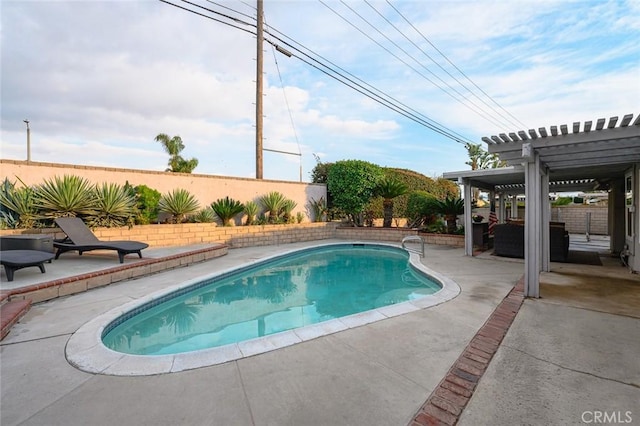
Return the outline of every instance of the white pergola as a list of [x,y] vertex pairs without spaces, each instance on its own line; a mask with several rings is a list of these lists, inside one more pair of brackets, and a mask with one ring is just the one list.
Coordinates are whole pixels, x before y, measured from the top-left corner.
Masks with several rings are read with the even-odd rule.
[[[592,120],[584,123],[576,122],[570,127],[566,125],[539,128],[482,138],[487,143],[489,152],[497,154],[509,166],[504,168],[445,173],[444,178],[456,179],[464,185],[465,211],[465,229],[471,229],[471,186],[501,194],[526,194],[525,224],[525,296],[539,297],[539,272],[549,270],[549,188],[560,191],[608,189],[613,182],[623,180],[626,171],[640,163],[640,115],[628,114],[620,120],[616,117],[597,120],[594,127]],[[472,255],[472,236],[468,231],[465,235],[465,249],[468,255]]]

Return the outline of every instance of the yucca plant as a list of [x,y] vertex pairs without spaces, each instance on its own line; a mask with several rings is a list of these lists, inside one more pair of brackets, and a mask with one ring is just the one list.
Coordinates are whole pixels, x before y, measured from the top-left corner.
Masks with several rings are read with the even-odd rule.
[[294,220],[293,219],[292,213],[296,206],[297,206],[297,202],[293,200],[289,199],[285,199],[285,200],[282,204],[281,212],[283,219],[285,223],[290,223]]
[[303,222],[305,217],[305,214],[302,212],[297,212],[296,217],[296,222],[299,224]]
[[274,191],[265,195],[260,198],[260,202],[263,206],[266,214],[268,214],[268,219],[269,223],[275,223],[278,221],[283,205],[286,200],[285,196],[279,192]]
[[192,216],[193,221],[197,223],[211,223],[215,222],[215,214],[212,208],[210,207],[205,207],[197,212],[196,214]]
[[245,223],[248,227],[248,225],[252,225],[255,221],[256,217],[258,213],[259,207],[257,203],[253,201],[248,201],[244,203],[244,213],[246,214],[247,218]]
[[37,215],[37,210],[34,201],[34,192],[32,188],[25,186],[18,188],[15,183],[10,182],[6,177],[0,188],[0,203],[3,207],[0,211],[1,218],[0,219],[3,228],[31,228],[35,226]]
[[35,188],[34,201],[36,207],[43,218],[47,218],[84,216],[95,216],[96,198],[96,194],[95,187],[86,179],[78,176],[68,175],[61,177],[57,176],[50,180],[46,180]]
[[317,200],[313,199],[310,200],[308,205],[313,217],[314,222],[322,222],[327,212],[327,205],[326,201],[324,197],[319,197],[321,198]]
[[163,195],[160,200],[158,206],[160,212],[171,214],[173,223],[179,223],[183,222],[187,215],[193,214],[199,210],[199,204],[195,197],[186,190],[184,189],[174,189],[174,190]]
[[96,197],[95,204],[95,214],[85,218],[89,226],[94,227],[108,227],[133,226],[137,212],[135,197],[123,186],[113,183],[104,183],[101,185],[96,185],[95,190]]
[[211,207],[221,221],[223,226],[231,226],[232,219],[237,215],[244,211],[244,205],[240,202],[236,200],[232,199],[227,196],[227,197],[219,199],[212,203]]

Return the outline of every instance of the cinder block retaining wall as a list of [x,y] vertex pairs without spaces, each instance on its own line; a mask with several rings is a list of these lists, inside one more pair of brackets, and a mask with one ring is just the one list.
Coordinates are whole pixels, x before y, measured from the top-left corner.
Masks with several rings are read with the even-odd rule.
[[608,206],[599,206],[579,205],[577,206],[565,206],[553,207],[551,210],[551,220],[565,223],[565,229],[570,233],[575,233],[582,234],[587,232],[587,215],[590,214],[590,226],[589,233],[595,235],[608,235]]
[[419,232],[415,229],[401,228],[387,228],[365,227],[356,228],[354,227],[339,227],[335,229],[335,237],[343,239],[383,241],[395,242],[400,243],[405,236],[413,236],[417,235],[421,236],[426,244],[443,245],[448,245],[456,247],[464,247],[464,235],[431,234]]
[[[97,228],[92,231],[99,239],[107,241],[122,240],[133,240],[146,242],[151,247],[163,247],[212,243],[224,244],[232,248],[284,244],[298,242],[329,239],[333,238],[378,241],[401,242],[406,235],[421,235],[427,244],[451,245],[458,247],[464,247],[464,236],[454,235],[420,233],[416,230],[406,228],[344,227],[338,222],[320,222],[282,225],[265,225],[222,227],[212,223],[190,223],[180,224],[138,225],[131,228]],[[65,236],[58,228],[45,228],[29,230],[0,230],[0,235],[37,234],[48,234],[57,239]]]
[[[595,235],[608,235],[608,206],[578,205],[568,205],[566,206],[551,207],[551,221],[564,222],[566,230],[571,233],[584,234],[586,231],[587,213],[591,214],[589,233]],[[487,218],[489,215],[489,208],[478,208],[473,211],[480,214]],[[518,210],[518,216],[521,220],[525,218],[525,209],[521,207]],[[507,214],[511,214],[508,209]]]

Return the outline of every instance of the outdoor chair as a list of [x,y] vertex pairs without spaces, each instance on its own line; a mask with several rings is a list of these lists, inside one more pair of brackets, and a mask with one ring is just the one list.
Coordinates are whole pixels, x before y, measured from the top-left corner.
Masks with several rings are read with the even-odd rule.
[[124,262],[124,256],[133,253],[137,253],[142,259],[141,250],[148,248],[148,244],[136,241],[103,241],[99,240],[80,218],[74,217],[55,218],[56,225],[68,236],[64,239],[54,241],[54,247],[58,249],[55,255],[55,259],[59,258],[60,254],[70,251],[78,251],[81,256],[84,251],[101,250],[114,250],[118,252],[120,264]]

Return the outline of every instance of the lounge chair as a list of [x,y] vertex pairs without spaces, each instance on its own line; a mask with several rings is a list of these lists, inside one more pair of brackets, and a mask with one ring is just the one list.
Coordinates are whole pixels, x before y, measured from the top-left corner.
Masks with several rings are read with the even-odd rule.
[[41,272],[45,274],[44,262],[49,261],[54,257],[53,253],[34,250],[4,250],[0,252],[0,264],[4,266],[8,282],[9,281],[13,281],[15,271],[23,268],[35,266],[39,267]]
[[99,240],[80,218],[74,217],[55,218],[56,225],[68,236],[64,239],[60,240],[54,240],[54,246],[57,250],[55,257],[56,260],[62,253],[69,251],[78,251],[81,256],[84,251],[101,250],[114,250],[118,252],[120,264],[124,262],[124,256],[133,253],[137,253],[142,259],[141,250],[148,248],[148,244],[136,241],[103,241]]

